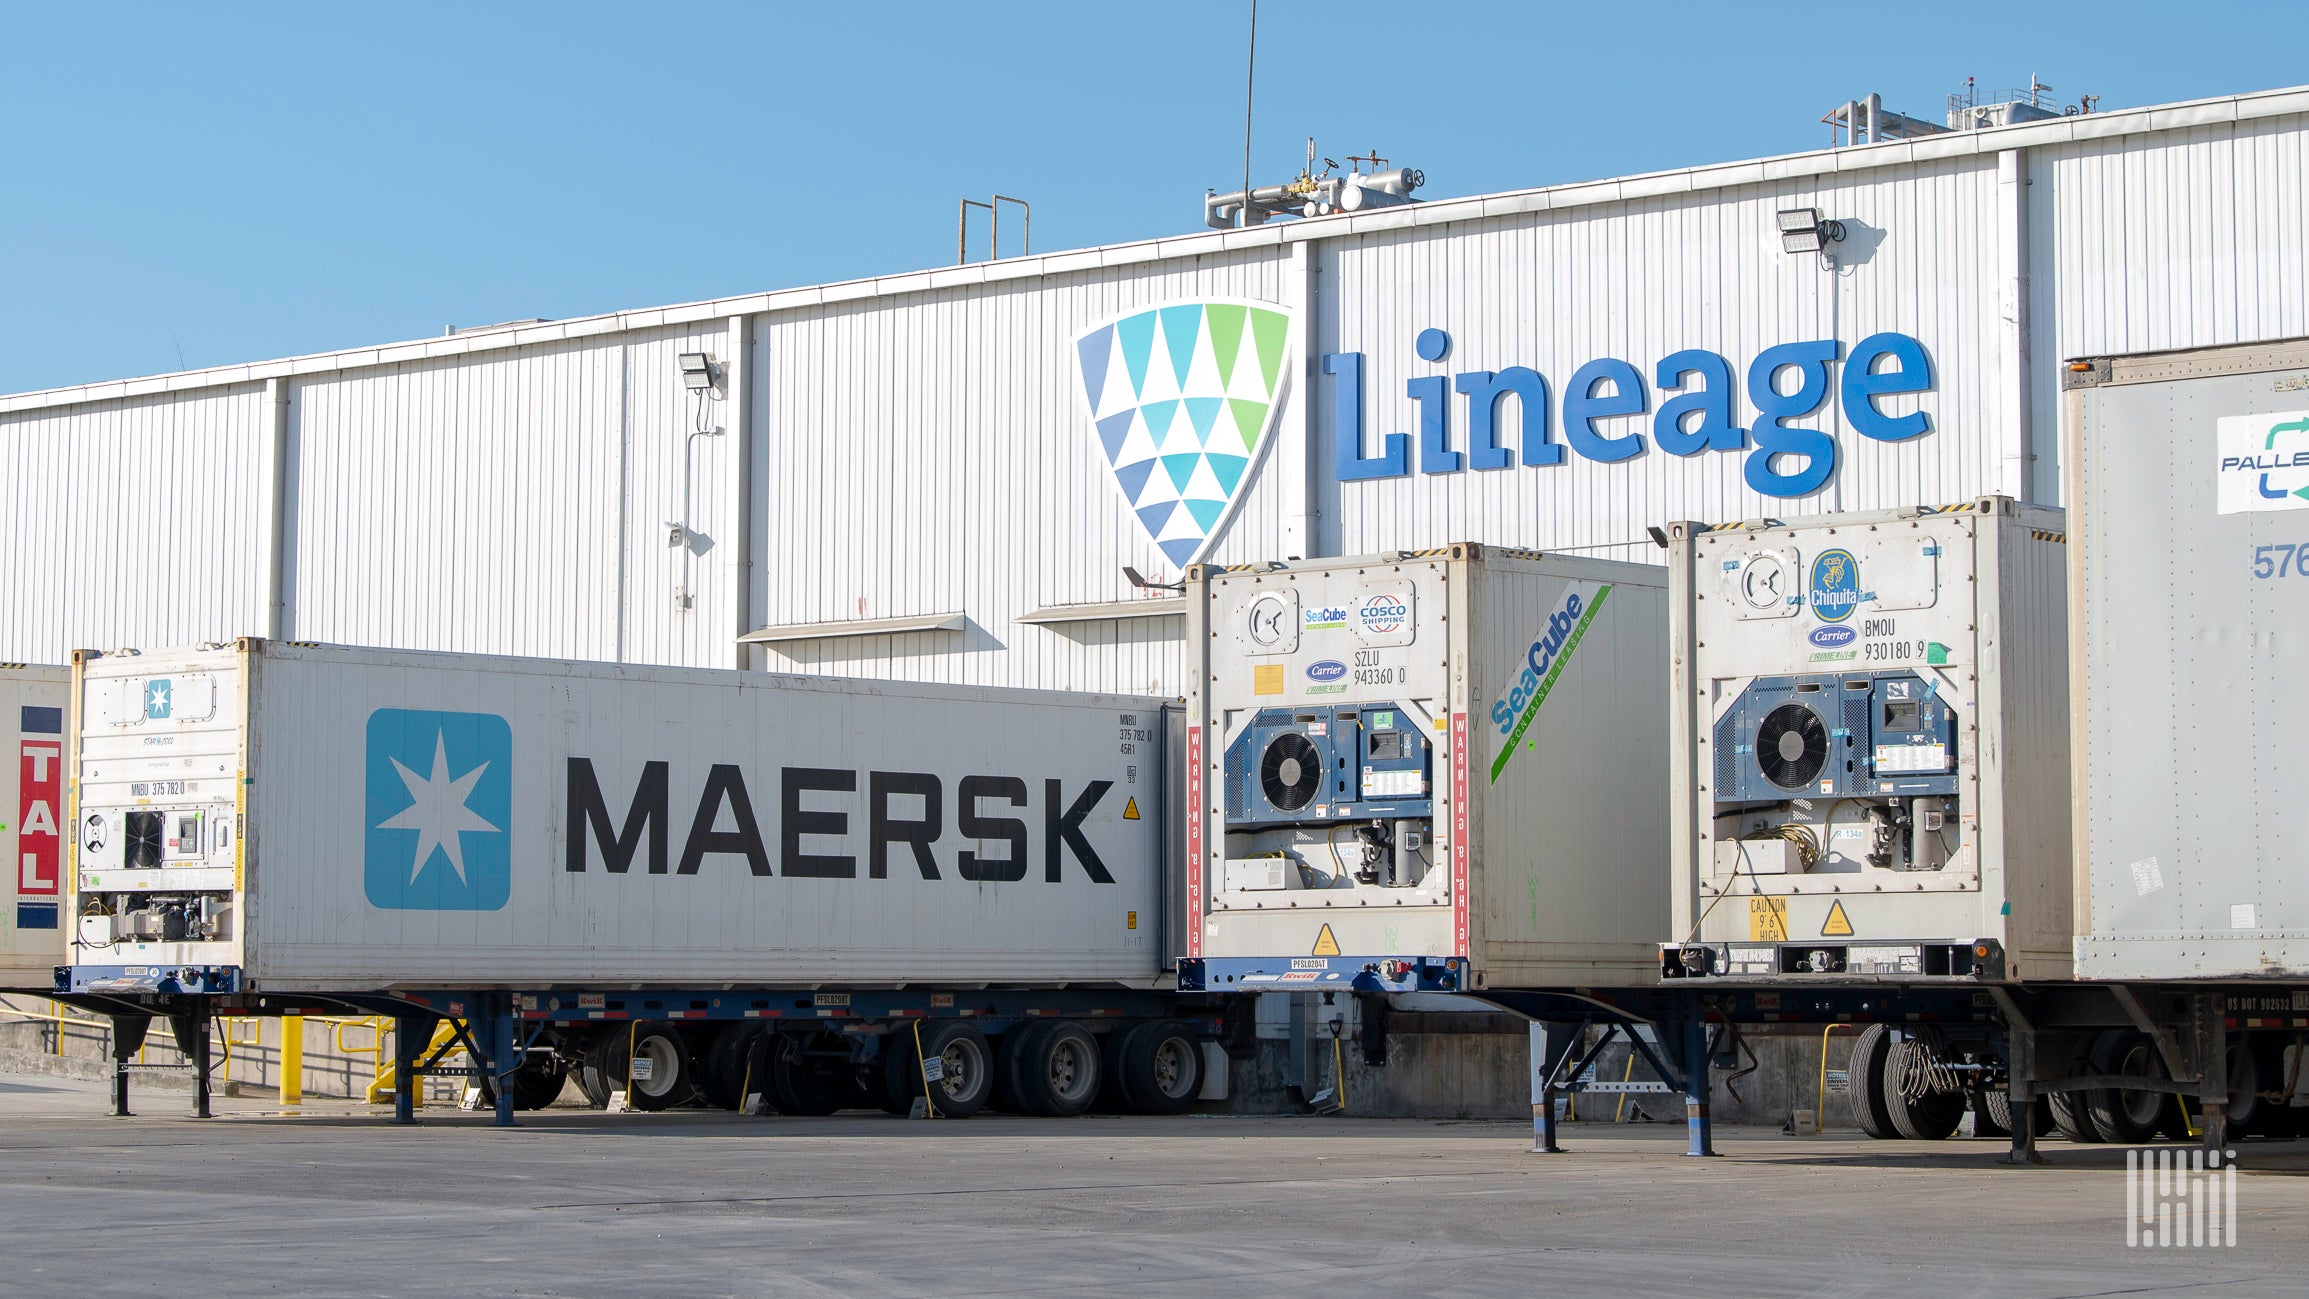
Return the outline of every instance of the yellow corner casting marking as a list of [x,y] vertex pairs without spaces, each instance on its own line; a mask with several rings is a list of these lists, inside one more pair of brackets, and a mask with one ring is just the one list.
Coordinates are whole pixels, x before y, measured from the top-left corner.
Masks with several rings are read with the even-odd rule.
[[1310,954],[1318,956],[1336,956],[1342,953],[1329,925],[1325,923],[1321,928]]
[[1128,799],[1122,815],[1123,819],[1135,821],[1141,819],[1139,810],[1134,796]]
[[1839,900],[1832,902],[1831,909],[1823,923],[1821,933],[1822,937],[1837,936],[1848,937],[1853,935],[1853,928]]
[[1749,926],[1751,941],[1786,941],[1788,936],[1786,899],[1776,897],[1755,897],[1750,899]]

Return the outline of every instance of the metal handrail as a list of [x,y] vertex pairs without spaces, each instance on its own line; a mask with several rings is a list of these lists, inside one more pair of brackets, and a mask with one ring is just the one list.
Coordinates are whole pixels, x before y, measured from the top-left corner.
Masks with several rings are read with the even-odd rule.
[[[1845,1023],[1831,1023],[1824,1028],[1821,1037],[1821,1055],[1816,1093],[1815,1136],[1824,1132],[1825,1083],[1828,1071],[1827,1066],[1828,1041],[1831,1034],[1839,1028],[1856,1029],[1856,1025]],[[1848,1061],[1847,1074],[1848,1095],[1850,1086],[1850,1069]]]

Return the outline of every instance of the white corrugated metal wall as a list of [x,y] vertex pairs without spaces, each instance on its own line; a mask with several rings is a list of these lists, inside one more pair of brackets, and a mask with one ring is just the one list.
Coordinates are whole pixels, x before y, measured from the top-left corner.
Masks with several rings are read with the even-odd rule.
[[127,398],[0,417],[0,609],[0,660],[62,663],[72,649],[217,642],[264,626],[269,427],[263,383],[215,387],[173,396]]
[[[0,467],[11,575],[0,657],[55,661],[75,646],[168,645],[274,630],[294,638],[717,666],[735,661],[741,627],[961,613],[967,630],[780,642],[751,660],[778,669],[1082,689],[1176,692],[1184,629],[1179,618],[1023,624],[1031,610],[1129,598],[1120,567],[1167,571],[1114,490],[1075,393],[1073,334],[1120,311],[1184,296],[1235,295],[1310,308],[1272,449],[1212,554],[1218,561],[1419,547],[1459,538],[1647,557],[1633,542],[1648,523],[1947,501],[2025,481],[2036,499],[2057,500],[2057,363],[2068,356],[2309,334],[2309,226],[2300,164],[2309,93],[2277,93],[1103,249],[0,400]],[[1367,442],[1411,428],[1406,378],[1526,364],[1548,375],[1556,405],[1580,362],[1613,355],[1642,369],[1684,346],[1724,354],[1739,380],[1762,347],[1831,336],[1847,347],[1878,329],[1913,334],[1933,358],[1932,433],[1897,445],[1852,436],[1832,401],[1813,422],[1837,432],[1841,464],[1827,488],[1800,501],[1758,496],[1740,478],[1744,452],[1507,469],[1340,485],[1332,472],[1322,351],[1363,351]],[[1845,264],[1832,270],[1776,247],[1773,210],[1803,204],[1848,222]],[[685,349],[715,354],[731,400],[712,403],[703,437],[672,358]],[[280,620],[268,619],[274,428],[286,453]],[[1417,361],[1411,339],[1429,325],[1453,335],[1444,362]],[[690,551],[666,545],[672,521],[696,530]],[[1464,447],[1464,399],[1452,397],[1453,441]]]

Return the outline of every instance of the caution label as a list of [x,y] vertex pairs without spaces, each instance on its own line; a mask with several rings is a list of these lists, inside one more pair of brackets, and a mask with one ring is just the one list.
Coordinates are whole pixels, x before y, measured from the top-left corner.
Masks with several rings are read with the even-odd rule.
[[1851,937],[1854,931],[1840,900],[1832,903],[1831,909],[1823,923],[1821,933],[1822,937]]
[[1122,814],[1123,819],[1135,821],[1141,819],[1139,810],[1134,796],[1126,799],[1126,806]]
[[1317,956],[1336,956],[1341,954],[1341,950],[1329,925],[1325,923],[1321,927],[1311,953]]
[[1786,899],[1777,897],[1752,897],[1749,901],[1749,928],[1751,941],[1785,942],[1788,937]]
[[1284,664],[1256,664],[1253,669],[1253,694],[1260,696],[1283,694],[1285,687]]

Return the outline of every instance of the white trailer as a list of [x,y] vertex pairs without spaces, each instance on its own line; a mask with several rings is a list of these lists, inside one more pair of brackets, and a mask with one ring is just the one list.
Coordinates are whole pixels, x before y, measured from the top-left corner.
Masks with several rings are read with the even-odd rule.
[[[210,650],[78,655],[73,697],[77,755],[72,944],[64,992],[176,1012],[205,998],[278,1009],[318,998],[475,1020],[477,1057],[524,1060],[527,1077],[500,1091],[550,1098],[569,1068],[599,1097],[621,1084],[635,1103],[672,1104],[697,1087],[735,1103],[755,1047],[777,1104],[817,1112],[861,1097],[903,1107],[929,1058],[940,1111],[968,1114],[995,1095],[1034,1112],[1077,1112],[1097,1096],[1102,1063],[1150,1110],[1193,1103],[1201,1048],[1163,996],[1164,700],[272,643],[253,639]],[[524,1022],[538,1029],[525,1052],[504,1047]]]
[[1653,566],[1461,543],[1430,551],[1190,570],[1187,600],[1199,668],[1189,697],[1185,989],[1407,993],[1657,982],[1656,934],[1666,922],[1666,573]]
[[7,906],[0,913],[0,990],[48,991],[65,956],[62,825],[68,814],[65,798],[68,751],[65,718],[69,687],[69,668],[0,664],[0,742],[5,744],[10,758],[0,772],[0,853],[8,864]]

